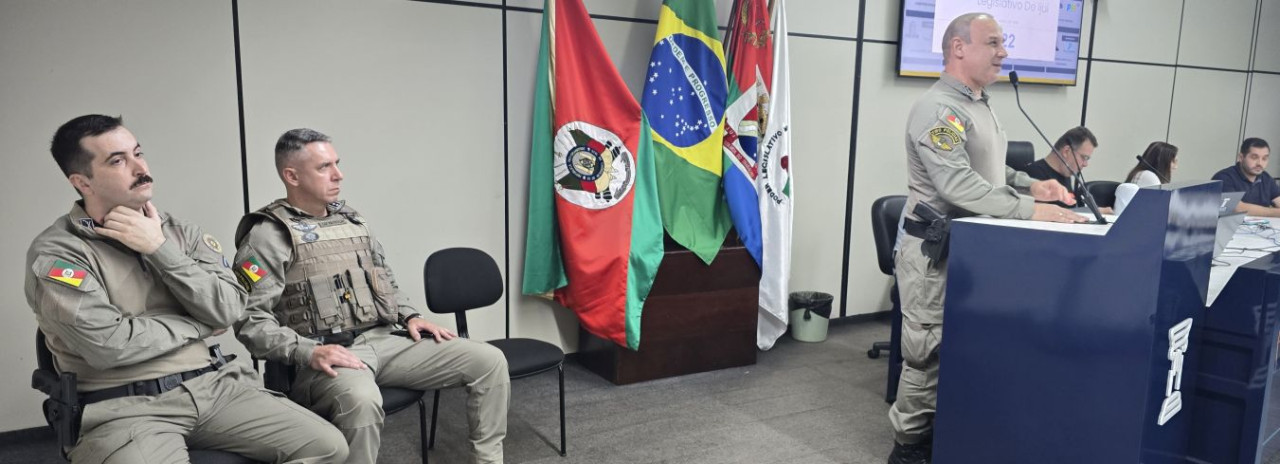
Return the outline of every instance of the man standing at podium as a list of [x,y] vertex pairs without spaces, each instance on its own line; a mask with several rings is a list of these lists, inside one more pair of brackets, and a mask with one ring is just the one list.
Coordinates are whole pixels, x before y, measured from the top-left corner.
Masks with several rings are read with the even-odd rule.
[[[888,460],[889,464],[928,463],[931,458],[932,429],[935,410],[946,276],[946,248],[949,219],[984,214],[996,217],[1061,222],[1082,222],[1086,219],[1061,207],[1039,201],[1075,204],[1074,198],[1057,180],[1038,181],[1004,166],[1007,139],[988,102],[989,94],[983,89],[998,80],[1003,59],[1009,55],[1003,45],[1002,30],[992,15],[971,13],[959,16],[949,24],[943,38],[944,71],[939,81],[915,103],[908,118],[906,137],[909,191],[904,224],[905,235],[901,235],[895,265],[903,317],[901,349],[904,361],[897,398],[888,415],[895,430],[895,446]],[[1018,189],[1026,189],[1030,196],[1019,194]]]

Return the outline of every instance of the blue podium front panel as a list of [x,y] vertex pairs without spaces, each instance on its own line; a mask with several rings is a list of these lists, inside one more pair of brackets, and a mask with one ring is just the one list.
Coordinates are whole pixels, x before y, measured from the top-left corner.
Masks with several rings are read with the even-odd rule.
[[1277,307],[1280,303],[1280,255],[1272,254],[1242,266],[1237,270],[1207,312],[1199,337],[1200,359],[1194,394],[1193,418],[1189,454],[1200,462],[1219,464],[1244,464],[1260,462],[1267,441],[1274,441],[1280,425],[1277,421],[1276,403],[1270,400],[1276,394],[1272,381],[1276,375]]
[[1221,186],[1215,182],[1143,189],[1113,226],[1077,225],[1054,231],[1015,226],[1008,222],[954,221],[952,231],[934,444],[935,464],[1186,462],[1190,395],[1182,393],[1194,388],[1196,367],[1196,355],[1191,338],[1203,313]]

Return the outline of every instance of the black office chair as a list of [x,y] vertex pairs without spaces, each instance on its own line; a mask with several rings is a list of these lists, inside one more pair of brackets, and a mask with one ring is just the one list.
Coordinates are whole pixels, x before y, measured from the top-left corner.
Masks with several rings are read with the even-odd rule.
[[[76,374],[71,372],[58,373],[54,365],[53,356],[46,344],[46,338],[42,332],[36,329],[36,354],[37,368],[32,375],[32,387],[50,396],[43,403],[44,415],[49,426],[54,430],[58,445],[64,459],[70,461],[67,450],[74,446],[78,440],[80,415],[82,411],[76,389]],[[189,458],[193,464],[241,464],[257,462],[243,456],[226,451],[190,449]],[[72,421],[69,427],[59,428],[58,425],[68,413],[71,417],[65,419]]]
[[[451,248],[438,251],[429,256],[424,265],[424,284],[428,308],[436,314],[455,314],[458,334],[465,338],[469,338],[466,311],[489,306],[497,302],[503,292],[503,279],[495,262],[485,251],[469,248]],[[510,379],[514,380],[556,370],[559,376],[560,456],[566,456],[566,444],[563,351],[554,345],[540,340],[519,338],[507,338],[488,342],[502,351],[508,362]],[[434,445],[436,414],[439,403],[439,391],[434,398],[430,444]]]
[[1035,155],[1034,146],[1031,142],[1023,141],[1009,141],[1007,145],[1006,161],[1006,165],[1016,170],[1021,171],[1025,170],[1027,166],[1035,161]]
[[[425,391],[404,388],[379,386],[382,399],[382,408],[386,417],[406,409],[416,403],[418,406],[419,416],[420,450],[423,464],[428,464],[428,455],[426,423]],[[269,389],[288,394],[296,377],[296,371],[293,365],[272,361],[266,361],[262,373],[264,386]]]
[[1115,195],[1119,182],[1111,181],[1098,180],[1096,181],[1090,181],[1086,183],[1086,187],[1094,198],[1098,207],[1114,207],[1115,201]]
[[[876,247],[879,267],[884,274],[894,278],[894,247],[897,238],[898,224],[906,202],[906,195],[893,195],[879,198],[873,202],[871,209],[873,235]],[[900,351],[901,329],[901,310],[896,277],[890,292],[891,304],[891,327],[890,342],[876,342],[866,355],[873,359],[878,358],[881,350],[889,350],[888,374],[885,398],[886,402],[891,403],[895,401],[899,378],[901,374],[902,357]]]

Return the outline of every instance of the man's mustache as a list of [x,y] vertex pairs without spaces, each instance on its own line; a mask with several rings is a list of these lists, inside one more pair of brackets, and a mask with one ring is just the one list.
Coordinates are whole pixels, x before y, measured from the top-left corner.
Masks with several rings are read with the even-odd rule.
[[151,183],[155,180],[148,174],[143,174],[136,179],[134,183],[130,187],[130,189],[134,189],[143,185]]

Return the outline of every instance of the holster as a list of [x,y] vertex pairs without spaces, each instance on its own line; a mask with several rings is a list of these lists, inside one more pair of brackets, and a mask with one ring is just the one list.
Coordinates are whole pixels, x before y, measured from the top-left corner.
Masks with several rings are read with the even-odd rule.
[[922,239],[921,252],[929,261],[931,268],[946,260],[949,252],[950,218],[923,202],[917,202],[912,212],[920,221],[908,219],[904,220],[904,231],[910,235]]
[[76,387],[77,382],[75,373],[67,372],[58,374],[58,380],[49,393],[49,397],[43,402],[43,412],[47,422],[54,430],[59,448],[66,459],[68,450],[75,446],[78,440],[82,409]]

